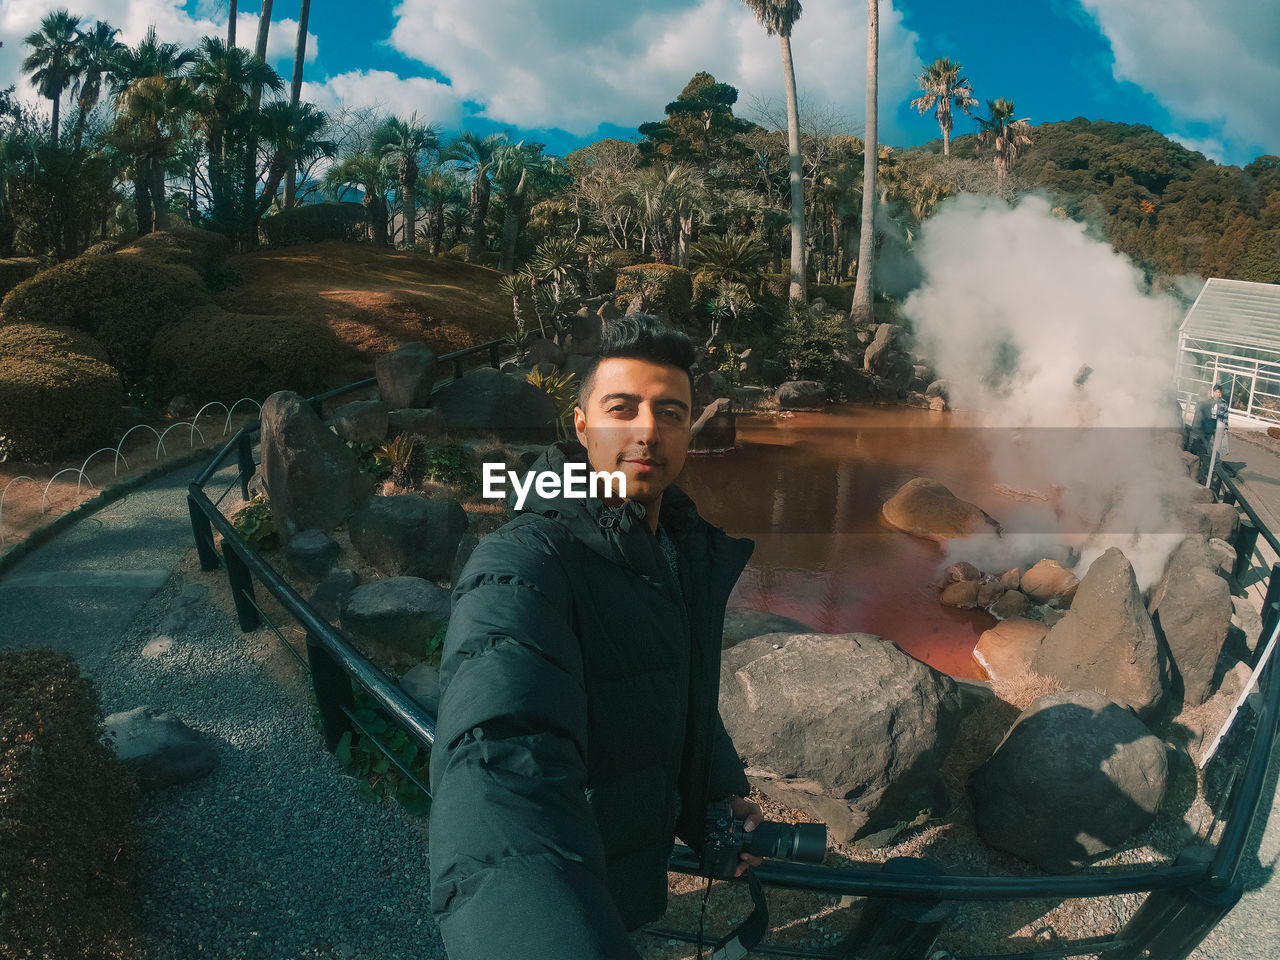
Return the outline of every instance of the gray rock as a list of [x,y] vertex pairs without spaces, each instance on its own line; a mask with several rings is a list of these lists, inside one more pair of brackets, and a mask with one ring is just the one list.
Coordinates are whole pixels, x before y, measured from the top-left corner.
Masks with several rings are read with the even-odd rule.
[[718,398],[727,397],[731,391],[728,383],[723,375],[717,370],[711,370],[700,374],[695,379],[693,385],[693,397],[695,405],[704,408]]
[[939,766],[952,745],[964,702],[953,681],[880,638],[864,634],[770,634],[742,642],[722,654],[721,711],[724,722],[747,766],[751,782],[776,801],[805,811],[827,823],[833,834],[845,841],[915,818],[922,810],[937,809],[947,801],[938,779]]
[[437,579],[449,576],[459,542],[469,525],[469,518],[456,500],[432,500],[416,494],[371,497],[352,515],[348,528],[352,544],[362,557],[381,573],[393,577],[404,575]]
[[726,609],[722,634],[722,643],[725,650],[746,640],[767,634],[778,633],[810,633],[815,632],[812,627],[797,620],[766,611],[760,611],[732,605]]
[[887,376],[895,356],[895,351],[891,342],[887,340],[882,340],[877,337],[867,347],[864,354],[863,369],[867,372],[882,376]]
[[333,420],[334,427],[339,436],[346,441],[357,443],[381,443],[386,439],[389,425],[387,404],[379,400],[352,401],[339,407],[334,411]]
[[435,397],[434,405],[443,415],[451,428],[492,431],[504,436],[538,438],[552,434],[556,411],[550,396],[526,381],[507,376],[492,368],[484,367],[469,371],[461,378],[443,387]]
[[1239,513],[1233,505],[1222,503],[1194,503],[1184,508],[1180,513],[1188,525],[1188,532],[1201,533],[1210,538],[1229,540],[1233,537],[1239,524]]
[[422,662],[409,670],[399,679],[399,686],[434,718],[438,713],[439,703],[441,694],[439,673],[429,662]]
[[1008,589],[993,603],[988,607],[988,611],[994,616],[1001,620],[1010,620],[1021,617],[1026,613],[1029,603],[1025,595],[1015,589]]
[[818,381],[786,381],[777,388],[776,397],[780,407],[785,410],[817,409],[826,405],[827,397],[825,387]]
[[736,433],[735,417],[730,401],[722,397],[708,404],[691,428],[689,450],[722,450],[731,448],[735,445]]
[[1230,583],[1237,558],[1237,551],[1232,545],[1223,540],[1216,538],[1212,538],[1207,541],[1207,549],[1213,561],[1213,569]]
[[406,434],[431,438],[439,436],[445,432],[447,426],[444,416],[438,410],[418,408],[406,408],[390,411],[388,415],[388,435],[395,436]]
[[543,338],[539,338],[532,341],[529,347],[527,358],[529,366],[536,369],[540,364],[549,363],[555,371],[565,363],[566,351],[552,340]]
[[427,656],[429,640],[450,614],[450,592],[426,580],[416,577],[400,576],[370,582],[354,589],[341,605],[341,625],[357,639],[368,643],[382,644],[416,656]]
[[1148,609],[1158,636],[1163,639],[1172,659],[1173,670],[1182,678],[1184,706],[1194,706],[1203,703],[1210,695],[1215,670],[1225,642],[1233,613],[1230,591],[1226,580],[1206,563],[1196,563],[1193,554],[1197,552],[1207,560],[1209,552],[1207,547],[1187,537],[1171,557],[1161,580],[1154,589]]
[[422,408],[431,405],[432,389],[437,373],[437,361],[434,353],[423,343],[407,343],[391,353],[378,357],[375,363],[375,372],[381,397],[389,409]]
[[1259,612],[1254,608],[1250,599],[1246,597],[1238,597],[1232,596],[1233,613],[1231,623],[1231,630],[1239,633],[1239,639],[1249,651],[1255,651],[1261,638],[1262,622]]
[[303,578],[318,580],[326,574],[340,553],[340,548],[337,542],[320,529],[310,529],[299,533],[292,538],[284,551],[286,559],[293,571]]
[[1070,610],[1051,629],[1032,666],[1036,672],[1057,680],[1064,689],[1087,689],[1106,694],[1111,699],[1136,711],[1142,717],[1152,717],[1159,711],[1169,686],[1169,665],[1140,594],[1131,565],[1120,550],[1111,547],[1093,563],[1081,582]]
[[977,831],[984,841],[1054,874],[1074,871],[1144,830],[1153,820],[1167,790],[1168,764],[1165,745],[1129,712],[1092,690],[1067,690],[1039,698],[1019,717],[991,758],[971,778],[969,789],[974,800]]
[[261,469],[278,535],[286,544],[298,531],[313,528],[332,531],[368,495],[369,481],[359,470],[354,453],[295,392],[280,391],[267,398],[261,410]]
[[940,397],[945,400],[949,399],[949,394],[950,386],[949,381],[943,379],[933,381],[927,386],[925,392],[926,396],[930,398]]
[[135,777],[141,789],[148,791],[199,779],[211,773],[219,764],[219,757],[206,740],[173,715],[159,712],[147,706],[140,706],[131,710],[111,714],[102,721],[118,757]]
[[850,363],[839,363],[835,370],[835,376],[840,392],[847,402],[869,402],[877,399],[876,382],[877,378]]
[[359,585],[359,576],[349,568],[337,567],[328,571],[317,584],[309,600],[310,605],[326,619],[332,622],[339,619],[341,602]]

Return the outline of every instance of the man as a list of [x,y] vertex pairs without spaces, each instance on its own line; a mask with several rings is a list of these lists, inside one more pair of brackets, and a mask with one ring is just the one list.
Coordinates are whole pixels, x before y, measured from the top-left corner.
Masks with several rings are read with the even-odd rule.
[[1219,422],[1221,422],[1224,436],[1220,442],[1219,457],[1227,453],[1228,449],[1225,435],[1227,428],[1229,405],[1223,396],[1223,387],[1219,384],[1215,384],[1210,388],[1209,399],[1198,402],[1194,418],[1189,448],[1199,455],[1201,463],[1198,473],[1198,482],[1206,484]]
[[639,313],[608,324],[597,364],[583,380],[573,420],[580,445],[553,445],[532,469],[563,475],[565,462],[586,458],[592,471],[622,471],[627,499],[539,497],[535,484],[520,515],[480,542],[457,582],[441,668],[442,697],[431,767],[434,800],[431,827],[432,904],[451,960],[636,958],[629,932],[662,914],[666,904],[666,866],[674,835],[699,849],[707,801],[727,799],[751,829],[763,819],[758,806],[744,799],[749,783],[718,714],[719,653],[726,601],[754,546],[703,521],[690,498],[672,484],[685,463],[690,433],[693,350],[688,338]]

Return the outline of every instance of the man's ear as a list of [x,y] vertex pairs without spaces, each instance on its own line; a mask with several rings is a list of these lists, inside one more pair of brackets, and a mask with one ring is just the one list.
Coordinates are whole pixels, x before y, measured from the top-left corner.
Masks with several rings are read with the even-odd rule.
[[585,414],[580,406],[575,406],[573,413],[574,426],[578,441],[584,446],[586,446],[586,418]]

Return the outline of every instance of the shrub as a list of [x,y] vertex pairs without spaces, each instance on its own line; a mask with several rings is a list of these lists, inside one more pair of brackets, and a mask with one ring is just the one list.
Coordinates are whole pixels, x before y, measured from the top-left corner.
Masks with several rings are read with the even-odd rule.
[[89,335],[64,327],[25,323],[13,323],[0,327],[0,359],[15,357],[55,357],[70,354],[74,354],[109,363],[106,351]]
[[91,683],[81,677],[73,658],[47,650],[0,652],[0,957],[125,958],[139,956],[137,905],[140,874],[137,831],[131,819],[137,803],[137,789],[110,747],[103,741],[97,700]]
[[764,277],[764,288],[768,294],[780,300],[785,304],[790,297],[790,273],[766,273]]
[[610,257],[611,263],[616,269],[645,264],[650,264],[654,262],[651,256],[644,255],[633,249],[618,249],[612,251]]
[[36,274],[40,268],[40,262],[34,258],[18,258],[14,259],[0,259],[0,299],[20,282]]
[[254,551],[267,551],[275,548],[279,541],[269,501],[262,494],[253,498],[238,512],[230,518],[233,528]]
[[695,311],[704,312],[719,293],[719,278],[716,274],[706,271],[698,271],[692,277],[692,307]]
[[184,394],[206,401],[219,400],[228,404],[242,397],[261,399],[277,390],[289,389],[306,396],[332,385],[343,360],[342,346],[335,334],[323,321],[288,315],[254,315],[231,313],[210,306],[187,320],[163,329],[157,337],[150,356],[150,369],[164,396]]
[[265,243],[272,247],[328,241],[357,242],[363,241],[367,234],[367,218],[362,204],[349,202],[326,202],[317,204],[309,204],[284,211],[263,219],[260,226],[260,231]]
[[142,375],[157,331],[188,314],[192,306],[208,299],[199,275],[190,267],[160,262],[148,256],[117,254],[108,256],[81,257],[52,267],[19,284],[6,296],[0,309],[0,322],[66,326],[89,333],[103,345],[113,365],[129,380]]
[[822,298],[831,308],[847,313],[852,307],[854,288],[853,284],[808,284],[807,291],[810,300]]
[[444,252],[443,256],[454,260],[465,261],[468,250],[468,244],[464,242],[458,244]]
[[[39,335],[31,334],[31,355],[0,353],[0,436],[6,437],[6,445],[18,458],[44,462],[84,453],[107,442],[120,415],[125,393],[120,377],[110,365],[85,353],[39,354]],[[16,338],[31,329],[21,324],[15,333],[4,327],[6,336]],[[50,332],[49,341],[58,336]]]
[[786,319],[777,324],[777,349],[775,359],[782,369],[785,379],[807,379],[827,382],[831,380],[839,353],[844,350],[846,334],[843,317],[834,312],[805,307],[797,308],[792,306]]
[[142,254],[158,262],[188,267],[207,277],[214,275],[223,268],[231,251],[230,241],[225,235],[184,225],[178,225],[167,230],[157,231],[144,235],[119,251],[123,255],[135,255]]
[[616,301],[619,307],[625,309],[634,295],[639,291],[647,300],[646,309],[665,308],[674,319],[689,319],[692,297],[692,277],[687,269],[669,265],[653,263],[622,268],[618,270],[617,290],[619,294]]

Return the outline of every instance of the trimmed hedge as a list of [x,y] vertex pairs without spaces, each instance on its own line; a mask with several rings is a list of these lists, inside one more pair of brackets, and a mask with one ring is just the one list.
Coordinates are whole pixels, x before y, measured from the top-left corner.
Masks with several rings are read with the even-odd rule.
[[150,368],[164,396],[185,395],[230,403],[242,397],[262,398],[284,388],[306,396],[332,386],[344,359],[343,346],[331,329],[321,320],[288,315],[254,315],[229,313],[213,306],[186,321],[167,327],[157,336],[150,358]]
[[650,308],[665,308],[674,319],[689,319],[693,292],[691,274],[687,269],[665,264],[651,263],[620,268],[618,272],[616,304],[625,310],[631,299],[631,294],[643,277],[657,277],[657,291],[648,303]]
[[12,259],[0,259],[0,299],[19,283],[35,275],[40,269],[40,262],[34,258],[16,258]]
[[262,219],[259,232],[266,244],[273,247],[327,241],[360,242],[365,240],[367,232],[367,218],[362,204],[349,202],[326,202],[296,207]]
[[141,955],[139,915],[140,867],[138,834],[133,819],[138,793],[131,778],[103,738],[96,694],[71,657],[46,650],[0,652],[0,956],[16,958],[83,958],[123,960]]
[[641,254],[637,251],[630,249],[615,249],[610,252],[611,264],[618,269],[643,264],[652,264],[655,260],[650,256]]
[[128,246],[118,251],[122,255],[144,255],[158,262],[190,267],[206,278],[224,267],[231,252],[230,240],[222,234],[183,225],[178,225],[166,230],[153,232],[140,237]]
[[692,307],[699,311],[705,311],[713,299],[718,295],[719,287],[719,278],[714,274],[707,271],[699,271],[692,276]]
[[67,329],[29,324],[10,324],[0,328],[0,434],[18,459],[46,462],[84,453],[103,445],[111,438],[124,402],[124,388],[117,371],[106,362],[102,347],[86,336]]
[[209,299],[199,274],[191,267],[167,263],[136,252],[103,256],[81,257],[55,266],[19,284],[5,297],[0,309],[0,325],[21,322],[69,327],[92,334],[102,345],[113,364],[127,377],[136,378],[144,372],[157,330],[186,316],[193,306]]

